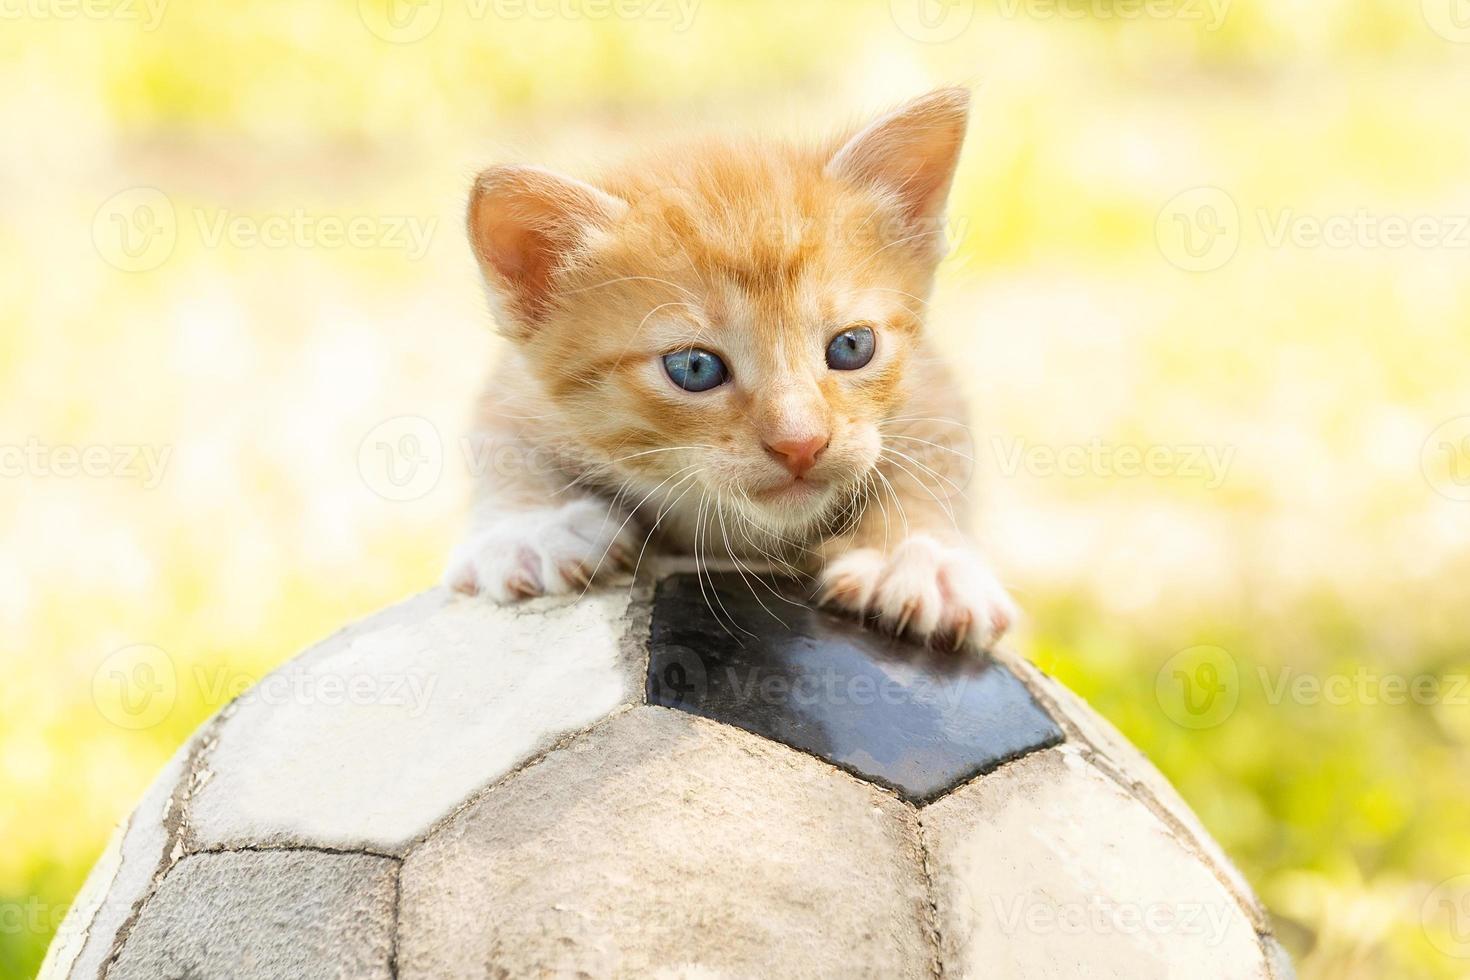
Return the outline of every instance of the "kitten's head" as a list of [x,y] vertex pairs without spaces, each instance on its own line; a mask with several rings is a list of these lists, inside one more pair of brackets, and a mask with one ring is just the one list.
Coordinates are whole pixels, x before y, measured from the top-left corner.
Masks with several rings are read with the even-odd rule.
[[493,167],[476,180],[469,211],[469,232],[503,330],[517,343],[552,411],[563,449],[604,468],[607,480],[657,504],[689,490],[775,534],[802,534],[848,503],[879,461],[882,423],[900,408],[918,346],[921,316],[943,248],[942,213],[966,126],[969,98],[963,89],[944,89],[909,103],[854,134],[822,146],[710,143],[663,153],[589,184],[526,166]]

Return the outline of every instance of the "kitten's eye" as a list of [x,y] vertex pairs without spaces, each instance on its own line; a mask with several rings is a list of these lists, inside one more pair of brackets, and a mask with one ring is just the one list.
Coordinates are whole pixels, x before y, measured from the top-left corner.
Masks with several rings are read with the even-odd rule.
[[829,343],[826,354],[827,363],[831,369],[849,371],[864,367],[871,361],[875,348],[875,337],[872,329],[868,327],[854,327],[839,333]]
[[690,392],[704,392],[724,384],[729,378],[729,371],[719,356],[709,351],[697,348],[691,348],[664,355],[663,364],[670,379],[679,387]]

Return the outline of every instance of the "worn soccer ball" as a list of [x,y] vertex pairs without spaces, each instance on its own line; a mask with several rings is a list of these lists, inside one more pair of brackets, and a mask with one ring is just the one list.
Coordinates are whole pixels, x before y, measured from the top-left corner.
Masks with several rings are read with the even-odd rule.
[[1252,891],[1171,787],[1134,747],[1060,685],[1005,651],[986,659],[930,653],[811,609],[795,583],[665,569],[630,588],[506,607],[434,590],[348,628],[292,660],[210,720],[172,761],[102,856],[52,946],[42,977],[201,978],[652,976],[1283,978],[1292,972]]

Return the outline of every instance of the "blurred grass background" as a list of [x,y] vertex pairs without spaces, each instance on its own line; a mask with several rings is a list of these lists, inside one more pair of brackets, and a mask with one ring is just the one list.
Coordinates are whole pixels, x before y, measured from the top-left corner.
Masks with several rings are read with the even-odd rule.
[[[432,583],[457,528],[469,481],[456,449],[471,398],[496,351],[460,224],[468,176],[490,161],[525,158],[575,170],[692,126],[818,133],[942,83],[974,85],[978,111],[954,198],[954,245],[934,307],[935,325],[975,396],[977,478],[969,490],[994,558],[1030,613],[1018,643],[1107,714],[1162,766],[1258,888],[1306,979],[1470,976],[1470,906],[1440,903],[1470,865],[1470,599],[1470,232],[1455,230],[1470,210],[1470,9],[1460,0],[890,0],[620,0],[378,0],[218,5],[109,0],[85,8],[30,0],[7,8],[0,43],[0,458],[0,745],[0,978],[31,976],[84,873],[161,763],[221,701],[219,681],[248,682],[336,626]],[[442,436],[442,477],[398,493],[359,448],[411,415]],[[163,649],[174,668],[167,704],[139,729],[106,682],[108,655],[139,643]],[[168,453],[160,480],[120,463],[100,475],[66,475],[65,448]],[[1222,677],[1229,707],[1201,714],[1173,679]],[[1332,219],[1355,228],[1331,246],[1275,231]],[[1282,693],[1281,681],[1299,677],[1353,685],[1347,698]],[[1380,230],[1388,219],[1428,221],[1424,240],[1394,246]],[[1386,677],[1429,683],[1433,695],[1395,704]],[[285,221],[309,228],[268,243],[247,236]],[[1118,451],[1155,452],[1147,473],[1135,473]],[[354,244],[337,241],[332,220],[366,229]],[[1208,645],[1225,674],[1201,675],[1200,645]]]

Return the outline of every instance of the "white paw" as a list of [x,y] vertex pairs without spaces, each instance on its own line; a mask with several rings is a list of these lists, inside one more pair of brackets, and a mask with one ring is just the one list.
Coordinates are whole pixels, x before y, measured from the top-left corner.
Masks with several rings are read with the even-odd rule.
[[989,649],[1018,617],[1018,609],[981,557],[972,550],[947,546],[924,534],[906,538],[890,556],[876,549],[856,549],[835,559],[820,573],[820,602],[877,622],[879,626],[895,634],[903,634],[927,644],[956,649]]
[[583,592],[593,580],[630,568],[640,546],[631,521],[625,522],[624,515],[595,500],[578,500],[556,508],[508,511],[476,529],[453,551],[443,579],[446,586],[466,594],[483,594],[503,604],[537,596]]

